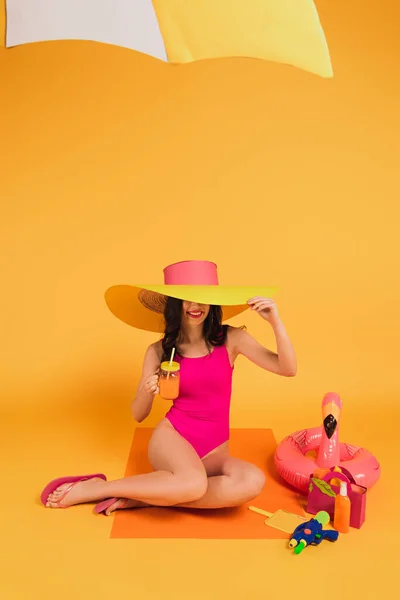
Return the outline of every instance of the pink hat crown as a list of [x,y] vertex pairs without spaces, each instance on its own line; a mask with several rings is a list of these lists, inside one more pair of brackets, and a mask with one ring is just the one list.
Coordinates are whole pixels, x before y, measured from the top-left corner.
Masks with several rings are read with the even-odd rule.
[[194,285],[198,286],[209,285],[219,285],[217,267],[215,263],[207,261],[195,260],[183,261],[169,265],[164,270],[164,285]]
[[[164,286],[178,286],[182,285],[189,286],[219,286],[216,264],[208,261],[194,260],[189,261],[183,261],[169,265],[164,270]],[[167,302],[167,296],[162,294],[144,289],[141,289],[138,295],[139,301],[147,308],[158,313],[163,313]]]

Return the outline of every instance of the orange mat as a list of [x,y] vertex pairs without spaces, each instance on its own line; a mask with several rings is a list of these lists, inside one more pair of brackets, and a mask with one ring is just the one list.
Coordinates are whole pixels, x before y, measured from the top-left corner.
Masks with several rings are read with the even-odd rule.
[[[265,518],[248,510],[248,505],[233,509],[211,510],[195,510],[168,508],[149,508],[118,511],[115,516],[110,538],[181,538],[204,539],[286,539],[288,535],[264,524]],[[251,503],[270,512],[274,512],[280,508],[297,514],[304,515],[296,494],[277,479],[273,462],[273,456],[276,446],[276,442],[271,430],[261,429],[232,429],[231,434],[231,453],[260,467],[267,475],[267,483],[261,496]],[[125,475],[127,476],[152,471],[147,458],[147,446],[153,430],[149,428],[140,428],[135,431]]]

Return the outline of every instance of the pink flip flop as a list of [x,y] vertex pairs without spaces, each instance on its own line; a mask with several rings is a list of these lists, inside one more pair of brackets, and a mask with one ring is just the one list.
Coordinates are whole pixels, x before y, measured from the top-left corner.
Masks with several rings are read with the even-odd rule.
[[[94,511],[97,514],[105,513],[106,510],[113,504],[119,500],[116,498],[110,498],[99,503],[95,506]],[[122,509],[126,503],[126,500],[122,500],[122,505],[121,503],[120,509]]]
[[72,476],[59,478],[52,481],[45,487],[41,494],[40,498],[43,505],[46,506],[48,497],[53,492],[62,485],[69,483],[70,485],[67,487],[59,501],[56,503],[58,508],[69,508],[61,505],[61,502],[77,483],[87,480],[95,478],[99,478],[107,481],[106,475],[102,474],[92,474],[94,475],[78,476]]

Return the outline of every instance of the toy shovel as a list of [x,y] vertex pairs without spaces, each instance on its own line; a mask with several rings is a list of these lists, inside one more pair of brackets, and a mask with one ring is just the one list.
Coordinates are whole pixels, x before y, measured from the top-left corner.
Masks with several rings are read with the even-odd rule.
[[271,513],[258,508],[253,506],[249,506],[249,510],[259,514],[268,517],[265,521],[265,525],[272,527],[289,534],[292,534],[299,525],[307,521],[307,518],[302,516],[291,513],[282,509],[278,509],[275,513]]

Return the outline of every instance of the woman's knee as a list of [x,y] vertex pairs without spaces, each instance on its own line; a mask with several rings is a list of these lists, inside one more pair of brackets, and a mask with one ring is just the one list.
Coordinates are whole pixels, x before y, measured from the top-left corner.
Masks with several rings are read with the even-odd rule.
[[206,493],[208,485],[208,482],[206,474],[199,471],[194,470],[181,473],[174,474],[174,492],[169,496],[168,505],[172,506],[180,504],[185,504],[196,501],[203,497]]
[[255,498],[261,494],[265,486],[266,480],[265,474],[258,468],[250,464],[243,474],[244,480],[243,487],[246,492],[247,499],[250,500]]
[[208,481],[206,473],[194,471],[195,472],[190,472],[185,475],[183,480],[182,487],[184,498],[181,502],[187,503],[188,502],[192,502],[200,499],[206,494],[208,485]]

